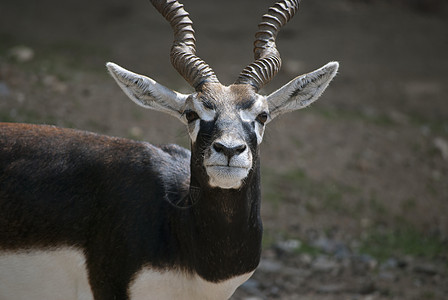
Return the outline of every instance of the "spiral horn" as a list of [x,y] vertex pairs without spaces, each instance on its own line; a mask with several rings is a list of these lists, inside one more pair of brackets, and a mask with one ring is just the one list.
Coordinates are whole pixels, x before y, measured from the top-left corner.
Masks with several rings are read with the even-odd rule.
[[196,52],[196,42],[191,20],[188,13],[184,10],[184,6],[175,0],[150,0],[153,5],[171,25],[174,33],[174,39],[170,56],[172,65],[184,78],[188,83],[198,91],[204,83],[211,82],[219,83],[219,81],[210,66],[195,54]]
[[258,30],[255,35],[254,50],[254,57],[255,61],[247,66],[240,74],[234,84],[251,84],[255,89],[257,91],[271,80],[278,72],[281,66],[281,59],[275,43],[276,37],[281,27],[287,23],[294,15],[298,10],[300,0],[282,0],[277,2],[271,7],[269,9],[267,14],[263,15],[262,20],[258,25]]

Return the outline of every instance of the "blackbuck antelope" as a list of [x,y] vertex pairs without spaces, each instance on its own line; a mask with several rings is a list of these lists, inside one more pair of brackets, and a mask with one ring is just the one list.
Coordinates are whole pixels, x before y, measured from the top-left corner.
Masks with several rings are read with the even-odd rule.
[[173,91],[149,78],[126,70],[113,63],[106,64],[109,72],[126,94],[140,106],[170,114],[186,125],[191,141],[191,152],[175,145],[157,147],[147,143],[74,130],[45,126],[18,124],[0,124],[0,300],[35,299],[47,300],[86,299],[106,300],[117,299],[227,299],[255,270],[260,260],[262,229],[260,214],[260,165],[259,148],[266,124],[281,114],[306,107],[320,96],[337,72],[338,63],[332,62],[317,70],[294,79],[268,96],[258,94],[259,89],[271,80],[279,70],[281,62],[275,43],[278,31],[298,10],[299,0],[283,0],[274,4],[262,18],[255,40],[255,61],[247,66],[230,86],[222,85],[210,67],[195,54],[195,39],[191,20],[181,4],[173,0],[151,0],[153,4],[174,29],[174,42],[171,52],[171,63],[196,91],[187,95]]

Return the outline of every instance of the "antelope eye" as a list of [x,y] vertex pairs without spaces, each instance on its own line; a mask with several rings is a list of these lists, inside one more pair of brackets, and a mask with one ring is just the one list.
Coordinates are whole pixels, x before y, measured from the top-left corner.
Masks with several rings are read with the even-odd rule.
[[190,123],[198,119],[199,119],[199,117],[197,113],[191,110],[189,110],[185,112],[185,116],[188,122],[189,123]]
[[259,114],[256,118],[257,121],[262,125],[264,125],[267,120],[268,116],[269,115],[265,112],[263,112]]

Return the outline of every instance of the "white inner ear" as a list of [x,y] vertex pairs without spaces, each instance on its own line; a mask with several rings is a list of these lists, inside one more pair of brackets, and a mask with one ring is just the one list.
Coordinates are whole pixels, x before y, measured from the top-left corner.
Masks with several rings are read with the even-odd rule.
[[267,103],[268,101],[271,117],[271,119],[281,114],[303,108],[309,105],[320,97],[336,74],[339,66],[338,62],[330,62],[321,68],[307,74],[297,77],[267,97]]
[[127,70],[113,63],[108,62],[107,65],[108,70],[117,83],[130,99],[139,105],[143,107],[167,113],[176,117],[184,122],[181,117],[182,109],[189,95],[182,94],[172,90],[158,83],[150,78]]

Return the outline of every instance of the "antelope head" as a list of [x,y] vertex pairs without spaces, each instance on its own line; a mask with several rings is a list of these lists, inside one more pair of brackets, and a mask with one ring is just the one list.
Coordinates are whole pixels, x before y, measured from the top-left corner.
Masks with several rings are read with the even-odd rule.
[[192,177],[201,178],[200,182],[207,184],[212,188],[237,189],[241,187],[258,162],[258,146],[262,142],[265,126],[276,117],[282,114],[306,107],[319,98],[337,72],[338,62],[332,62],[310,73],[297,77],[270,95],[262,95],[257,92],[276,75],[281,65],[280,55],[276,48],[275,40],[280,28],[290,20],[298,9],[300,0],[281,0],[274,4],[262,18],[255,36],[254,49],[254,62],[248,65],[239,75],[235,82],[228,86],[222,85],[209,65],[196,55],[195,38],[191,20],[181,4],[173,0],[150,0],[171,25],[174,32],[174,40],[171,52],[171,61],[174,67],[196,91],[190,94],[182,94],[165,87],[152,79],[129,71],[113,63],[106,63],[109,71],[118,84],[132,100],[143,107],[164,112],[176,117],[187,126],[191,142],[192,157],[191,166]]

